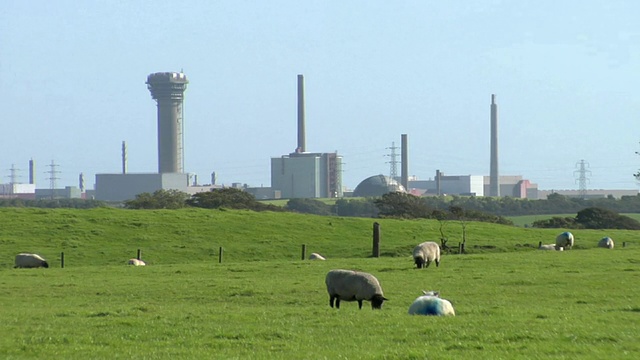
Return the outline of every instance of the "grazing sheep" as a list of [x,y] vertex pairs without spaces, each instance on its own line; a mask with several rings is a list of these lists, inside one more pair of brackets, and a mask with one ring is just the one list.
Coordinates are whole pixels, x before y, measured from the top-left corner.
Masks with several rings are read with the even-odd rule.
[[556,250],[556,245],[554,244],[547,244],[545,245],[541,245],[537,248],[540,250]]
[[613,249],[614,247],[614,240],[609,237],[603,237],[598,243],[598,247],[608,248],[609,249]]
[[428,241],[417,245],[413,250],[413,257],[417,268],[419,269],[428,267],[432,261],[435,261],[437,267],[439,267],[440,259],[440,247],[436,242],[432,242]]
[[15,256],[15,264],[14,268],[36,268],[41,267],[48,268],[49,266],[47,262],[44,258],[37,254],[29,253],[21,253]]
[[388,300],[383,296],[383,292],[378,280],[373,275],[363,272],[359,272],[348,270],[336,269],[328,272],[325,281],[330,298],[330,305],[333,309],[335,303],[335,307],[339,310],[341,301],[357,301],[361,310],[363,300],[371,301],[372,309],[381,309],[384,300]]
[[556,247],[559,251],[559,247],[563,247],[563,248],[568,250],[572,248],[574,245],[574,237],[572,233],[570,232],[563,232],[556,237]]
[[146,263],[140,259],[132,258],[133,259],[129,259],[127,264],[129,265],[138,266],[146,266]]
[[409,308],[408,314],[413,315],[425,315],[446,316],[450,315],[455,317],[455,312],[452,305],[448,300],[442,299],[439,296],[439,292],[431,291],[427,292],[423,290],[423,295],[415,299]]
[[323,256],[317,253],[314,253],[310,254],[309,260],[327,260]]

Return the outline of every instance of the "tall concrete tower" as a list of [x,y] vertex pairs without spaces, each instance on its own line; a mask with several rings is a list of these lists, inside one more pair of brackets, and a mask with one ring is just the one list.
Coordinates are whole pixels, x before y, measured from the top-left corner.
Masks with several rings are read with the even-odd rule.
[[188,81],[184,73],[172,72],[159,72],[148,75],[146,83],[152,97],[157,103],[158,143],[158,173],[184,173],[183,135],[183,105],[184,93]]
[[500,196],[500,190],[498,166],[498,120],[497,105],[495,102],[495,94],[491,94],[491,113],[490,118],[491,122],[490,153],[490,179],[489,196]]
[[298,126],[298,132],[297,136],[298,140],[296,151],[302,153],[306,152],[306,145],[305,122],[305,110],[304,87],[304,76],[299,74],[297,77],[297,104]]

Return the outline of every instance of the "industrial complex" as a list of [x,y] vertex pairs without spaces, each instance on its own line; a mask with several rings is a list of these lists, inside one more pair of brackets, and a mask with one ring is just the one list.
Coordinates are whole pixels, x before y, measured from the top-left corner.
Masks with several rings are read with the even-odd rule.
[[[353,191],[345,188],[342,181],[343,157],[336,152],[309,152],[306,147],[304,75],[297,75],[297,145],[292,153],[271,157],[271,187],[252,188],[238,183],[232,185],[255,195],[257,199],[298,198],[339,198],[349,196],[379,196],[387,192],[398,191],[420,196],[456,195],[477,196],[507,196],[515,198],[544,199],[551,191],[538,190],[537,185],[519,175],[501,176],[498,170],[498,110],[495,93],[491,95],[490,112],[490,175],[446,175],[439,170],[435,170],[435,176],[427,181],[408,176],[408,134],[401,134],[401,176],[375,174],[363,180]],[[128,200],[142,193],[152,193],[158,190],[178,190],[191,194],[219,189],[224,186],[216,184],[216,174],[212,171],[210,185],[198,185],[197,176],[184,171],[184,131],[185,123],[183,115],[185,93],[189,81],[183,72],[159,72],[148,75],[146,82],[147,88],[157,106],[157,129],[158,173],[130,173],[127,168],[127,144],[122,142],[122,172],[95,174],[95,189],[86,189],[84,175],[80,173],[78,187],[70,186],[59,189],[52,180],[47,186],[37,188],[35,178],[35,160],[29,161],[29,183],[21,184],[13,175],[9,183],[0,185],[0,198],[20,198],[29,199],[52,198],[89,198],[99,200],[117,202]],[[571,196],[581,196],[596,197],[638,195],[638,190],[589,190],[580,192],[576,190],[554,190],[553,192]],[[55,178],[55,165],[51,162],[51,177]]]

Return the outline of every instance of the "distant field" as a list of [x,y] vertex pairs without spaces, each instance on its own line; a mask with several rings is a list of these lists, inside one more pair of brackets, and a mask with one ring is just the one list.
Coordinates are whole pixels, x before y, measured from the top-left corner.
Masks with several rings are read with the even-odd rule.
[[[444,254],[440,266],[416,271],[409,252],[416,243],[438,238],[438,222],[380,219],[382,258],[370,258],[373,219],[310,216],[300,214],[193,209],[174,211],[155,211],[111,209],[74,210],[62,209],[0,209],[0,353],[3,359],[53,358],[58,359],[212,359],[423,359],[427,358],[450,359],[635,359],[640,350],[636,332],[640,326],[640,245],[635,231],[576,231],[576,249],[562,252],[534,250],[538,241],[551,242],[558,229],[533,229],[472,222],[467,227],[468,255]],[[336,268],[360,269],[377,275],[389,300],[380,311],[372,311],[369,302],[359,311],[356,303],[343,302],[340,310],[330,309],[323,278],[328,270]],[[422,290],[438,290],[455,305],[456,318],[430,318],[406,315],[409,306]],[[22,250],[42,253],[51,261],[50,269],[12,269],[13,256]],[[609,250],[596,248],[597,241],[604,233],[629,246]],[[323,262],[301,261],[301,244],[307,244],[307,252],[320,252],[329,259]],[[139,247],[149,266],[137,268],[124,265]],[[449,221],[444,228],[453,243],[461,239],[461,224]],[[59,252],[65,251],[66,267],[61,270]],[[218,247],[225,247],[223,262],[218,264]]]
[[[553,217],[574,217],[577,215],[574,213],[572,214],[566,214],[544,215],[536,215],[514,216],[506,216],[509,220],[513,221],[514,225],[522,227],[527,226],[531,226],[534,221],[543,220],[549,219]],[[636,220],[640,221],[640,213],[624,213],[626,214],[621,214],[632,218]]]

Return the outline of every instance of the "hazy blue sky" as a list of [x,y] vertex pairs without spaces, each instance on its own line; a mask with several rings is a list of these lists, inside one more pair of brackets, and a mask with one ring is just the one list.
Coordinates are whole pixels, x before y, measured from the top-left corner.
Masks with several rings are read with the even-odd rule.
[[0,166],[1,182],[8,182],[12,163],[18,168],[21,182],[28,181],[28,160],[36,160],[39,187],[48,187],[47,163],[58,163],[58,185],[76,185],[79,172],[86,174],[88,188],[93,188],[95,173],[116,173],[121,171],[121,142],[128,142],[128,172],[157,172],[156,106],[144,84],[148,73],[183,70],[190,80],[185,99],[185,170],[198,174],[200,184],[209,182],[211,171],[217,171],[219,183],[241,182],[254,186],[270,186],[270,158],[290,153],[296,148],[296,75],[305,75],[308,152],[337,152],[344,157],[343,184],[351,188],[370,175],[389,174],[390,144],[400,145],[401,133],[409,134],[409,173],[421,179],[433,178],[437,168],[448,175],[489,175],[490,95],[498,95],[500,175],[521,175],[545,189],[578,189],[578,163],[584,159],[590,169],[588,188],[638,189],[632,174],[640,168],[640,80],[640,1],[477,0],[473,1],[50,1],[3,0],[0,15]]

